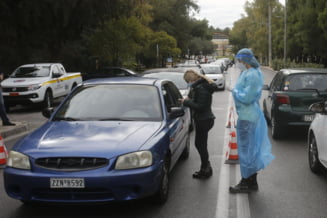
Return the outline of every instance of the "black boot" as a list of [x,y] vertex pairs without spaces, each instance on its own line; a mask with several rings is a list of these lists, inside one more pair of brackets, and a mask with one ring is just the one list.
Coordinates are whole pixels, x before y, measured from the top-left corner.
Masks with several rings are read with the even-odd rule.
[[252,191],[257,191],[258,189],[257,177],[257,173],[254,174],[248,178],[249,180],[249,189]]
[[246,178],[242,178],[240,182],[236,185],[235,186],[231,186],[229,189],[230,193],[247,193],[251,192],[251,190],[249,186],[249,178],[245,179]]
[[201,167],[200,171],[198,171],[193,174],[193,178],[204,179],[206,179],[212,176],[213,173],[212,168],[210,164],[210,161],[205,168]]

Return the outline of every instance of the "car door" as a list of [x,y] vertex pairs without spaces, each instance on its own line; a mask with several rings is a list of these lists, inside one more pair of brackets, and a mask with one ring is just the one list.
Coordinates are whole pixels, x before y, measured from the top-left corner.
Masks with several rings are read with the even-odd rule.
[[167,115],[168,113],[167,123],[169,131],[170,141],[170,148],[172,155],[171,161],[172,165],[170,166],[173,166],[176,162],[183,151],[186,142],[188,131],[189,122],[190,122],[184,114],[184,116],[172,119],[169,118],[169,113],[171,108],[174,107],[180,107],[182,106],[178,99],[181,99],[182,97],[179,91],[175,85],[171,82],[166,82],[168,83],[163,84],[162,89],[164,95],[164,99],[166,108]]

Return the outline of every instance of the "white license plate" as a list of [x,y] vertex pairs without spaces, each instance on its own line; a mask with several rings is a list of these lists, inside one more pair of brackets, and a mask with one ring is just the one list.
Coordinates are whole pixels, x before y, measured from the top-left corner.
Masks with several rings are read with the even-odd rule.
[[50,188],[85,188],[84,178],[50,178]]
[[304,115],[304,121],[308,122],[312,122],[315,116],[316,115]]

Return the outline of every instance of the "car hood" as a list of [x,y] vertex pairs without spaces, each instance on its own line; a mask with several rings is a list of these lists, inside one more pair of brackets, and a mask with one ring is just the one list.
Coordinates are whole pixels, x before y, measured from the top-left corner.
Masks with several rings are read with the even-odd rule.
[[24,86],[24,87],[29,85],[40,84],[49,80],[49,78],[47,77],[35,77],[31,78],[8,78],[2,81],[1,84],[4,87],[13,86],[17,87],[22,86],[20,87]]
[[34,158],[47,157],[70,157],[75,156],[98,157],[110,158],[118,155],[135,151],[140,149],[145,142],[156,133],[161,126],[162,122],[119,122],[107,121],[81,122],[48,122],[18,143],[17,143],[13,149]]

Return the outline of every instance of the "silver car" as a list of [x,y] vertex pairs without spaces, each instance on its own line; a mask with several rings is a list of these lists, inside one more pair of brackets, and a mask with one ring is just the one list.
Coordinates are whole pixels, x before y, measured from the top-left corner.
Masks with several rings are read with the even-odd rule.
[[217,84],[218,90],[225,90],[225,73],[223,72],[222,71],[219,65],[209,64],[201,64],[201,68],[203,73],[204,74],[211,79]]

